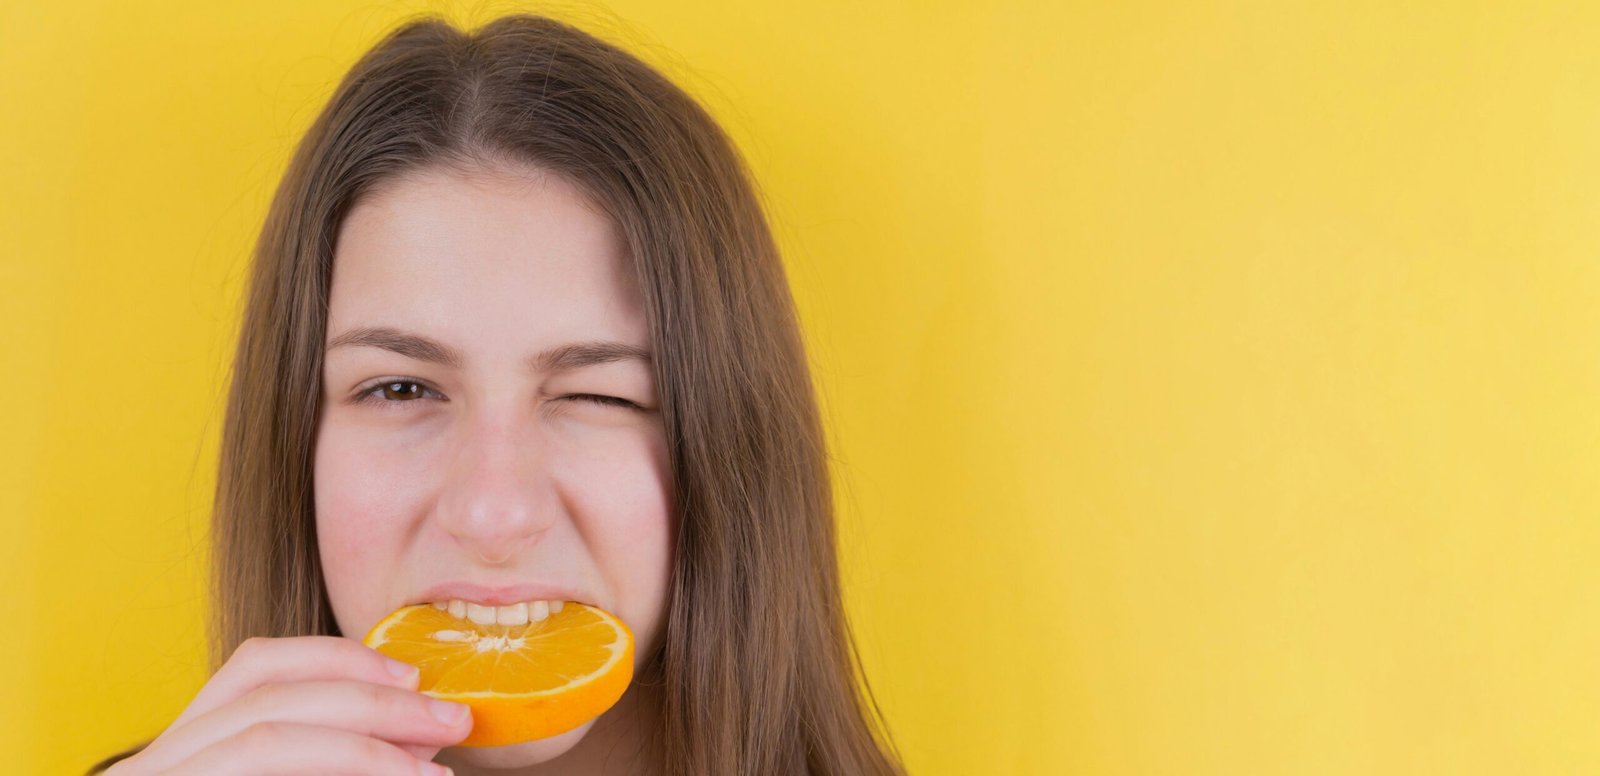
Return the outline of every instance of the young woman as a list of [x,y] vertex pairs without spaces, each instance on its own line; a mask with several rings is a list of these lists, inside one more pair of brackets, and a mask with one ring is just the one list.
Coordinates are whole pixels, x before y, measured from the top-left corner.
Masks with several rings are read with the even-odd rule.
[[[394,30],[354,66],[300,145],[275,196],[258,247],[232,376],[214,514],[213,676],[160,737],[95,766],[114,774],[385,773],[454,773],[889,774],[901,771],[862,678],[841,604],[824,440],[785,272],[744,166],[726,135],[691,98],[636,58],[576,29],[542,17],[514,14],[467,33],[429,17]],[[592,723],[557,737],[498,748],[455,747],[472,725],[463,708],[416,693],[416,676],[358,641],[378,619],[401,605],[450,599],[490,603],[581,599],[617,614],[636,634],[635,680],[619,703]]]

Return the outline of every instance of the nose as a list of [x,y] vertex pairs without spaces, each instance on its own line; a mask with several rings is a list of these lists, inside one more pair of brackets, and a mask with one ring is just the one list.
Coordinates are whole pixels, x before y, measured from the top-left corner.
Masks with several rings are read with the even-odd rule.
[[497,411],[463,419],[453,459],[446,464],[446,478],[437,502],[437,519],[445,531],[483,564],[496,566],[510,564],[525,548],[538,541],[558,519],[558,510],[562,508],[548,471],[548,455],[530,418],[513,411]]

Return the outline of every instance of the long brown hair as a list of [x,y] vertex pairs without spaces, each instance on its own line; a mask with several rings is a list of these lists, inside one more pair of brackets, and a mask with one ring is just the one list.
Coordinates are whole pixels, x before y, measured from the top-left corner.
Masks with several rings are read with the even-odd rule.
[[[841,602],[827,452],[798,322],[781,259],[744,162],[729,137],[691,97],[640,59],[571,26],[542,16],[514,13],[466,33],[438,16],[417,16],[390,32],[354,65],[301,142],[273,200],[256,248],[228,400],[213,514],[212,672],[248,637],[339,634],[323,586],[315,537],[311,449],[315,439],[334,235],[353,203],[380,182],[433,164],[480,169],[527,164],[567,177],[604,209],[620,226],[644,298],[680,521],[664,644],[640,677],[664,688],[657,739],[667,774],[892,774],[902,770],[863,675]],[[91,773],[139,750],[110,757]]]

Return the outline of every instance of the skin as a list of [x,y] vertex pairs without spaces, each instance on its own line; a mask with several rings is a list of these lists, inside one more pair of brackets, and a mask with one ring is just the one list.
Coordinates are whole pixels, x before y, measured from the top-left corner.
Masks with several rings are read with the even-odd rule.
[[[343,345],[327,350],[314,462],[317,536],[330,602],[344,637],[358,640],[381,618],[440,582],[461,581],[491,586],[534,582],[567,586],[621,618],[636,635],[636,674],[660,644],[667,602],[674,530],[666,441],[651,369],[644,361],[618,361],[559,372],[535,372],[527,362],[534,354],[568,343],[606,340],[649,349],[647,320],[614,223],[564,179],[529,169],[469,172],[434,168],[385,184],[350,210],[337,237],[327,329],[329,343],[360,327],[390,327],[434,339],[461,355],[457,366],[428,362],[373,345]],[[658,697],[636,683],[612,710],[577,730],[548,739],[499,748],[445,748],[436,759],[463,774],[511,768],[526,773],[639,772],[633,757],[657,713]],[[596,404],[579,394],[622,398],[640,408]]]

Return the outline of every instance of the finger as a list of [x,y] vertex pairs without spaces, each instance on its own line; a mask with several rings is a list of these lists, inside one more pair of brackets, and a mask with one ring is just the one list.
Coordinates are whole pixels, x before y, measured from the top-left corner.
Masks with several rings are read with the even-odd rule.
[[350,679],[410,689],[417,687],[417,668],[392,659],[357,641],[334,636],[303,636],[275,638],[254,638],[244,641],[194,698],[169,729],[240,698],[266,684],[324,679]]
[[419,759],[430,761],[435,758],[442,748],[437,746],[428,746],[417,744],[403,743],[399,743],[398,746],[405,751]]
[[456,744],[469,734],[472,722],[468,706],[432,699],[418,692],[362,682],[338,680],[275,684],[258,688],[239,700],[206,713],[179,728],[169,728],[163,739],[152,745],[151,764],[157,771],[183,761],[209,746],[236,735],[256,724],[278,722],[320,725],[393,742],[438,746]]
[[341,729],[289,722],[261,722],[253,725],[209,746],[167,773],[177,776],[233,776],[278,774],[330,773],[372,775],[428,774],[448,776],[448,768],[416,758],[390,743]]

